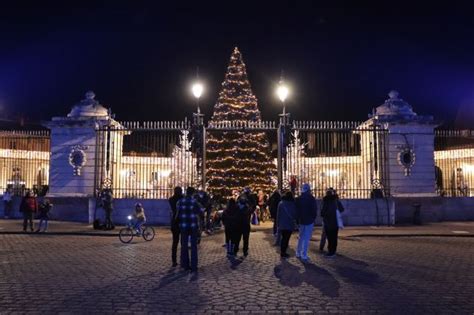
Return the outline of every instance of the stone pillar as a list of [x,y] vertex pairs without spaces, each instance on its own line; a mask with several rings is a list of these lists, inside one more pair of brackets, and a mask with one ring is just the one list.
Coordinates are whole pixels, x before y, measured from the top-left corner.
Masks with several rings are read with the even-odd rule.
[[80,102],[72,108],[71,112],[65,117],[54,117],[44,125],[51,130],[51,153],[50,164],[49,197],[93,197],[95,193],[94,189],[96,188],[98,163],[102,159],[98,159],[97,152],[104,152],[104,144],[96,131],[107,126],[116,127],[121,126],[111,116],[109,111],[101,105],[95,99],[95,94],[90,91],[85,94],[85,99]]
[[374,112],[362,127],[368,129],[376,127],[386,129],[386,135],[380,134],[375,141],[377,146],[370,145],[371,152],[367,152],[369,145],[368,139],[362,139],[362,155],[374,162],[377,158],[380,166],[377,173],[373,175],[379,178],[390,190],[391,196],[435,196],[434,132],[434,128],[438,125],[431,116],[420,116],[416,114],[408,103],[399,98],[399,92],[391,91],[387,100],[380,106],[376,108]]

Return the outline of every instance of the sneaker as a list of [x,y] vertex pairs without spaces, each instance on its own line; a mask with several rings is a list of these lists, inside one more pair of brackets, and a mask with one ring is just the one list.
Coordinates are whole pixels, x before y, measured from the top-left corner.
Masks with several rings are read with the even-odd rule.
[[327,258],[335,258],[336,256],[336,254],[325,254],[324,257]]
[[306,262],[310,262],[311,261],[309,257],[302,257],[302,259],[301,257],[302,261]]
[[289,258],[290,256],[290,255],[286,253],[282,253],[284,254],[281,254],[281,258]]

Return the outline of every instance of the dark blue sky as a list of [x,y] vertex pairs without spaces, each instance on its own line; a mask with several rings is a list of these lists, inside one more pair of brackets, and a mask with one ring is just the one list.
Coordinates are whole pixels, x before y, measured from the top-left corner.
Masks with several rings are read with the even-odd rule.
[[446,121],[453,121],[460,112],[463,117],[474,108],[474,20],[469,2],[451,2],[405,5],[395,2],[380,1],[376,4],[358,2],[350,5],[321,5],[294,1],[284,4],[256,2],[248,6],[237,0],[218,6],[195,2],[196,6],[175,6],[137,1],[97,1],[93,3],[61,1],[30,5],[23,3],[0,6],[0,103],[3,117],[24,115],[30,120],[47,119],[54,115],[65,115],[73,104],[81,99],[86,90],[92,89],[103,104],[111,107],[119,120],[144,120],[181,119],[194,109],[188,86],[197,66],[208,86],[201,105],[209,116],[216,99],[233,46],[238,46],[243,54],[253,89],[265,119],[275,119],[280,107],[274,96],[273,89],[283,68],[294,89],[287,106],[296,119],[333,120],[364,120],[371,109],[386,100],[389,89],[397,89],[419,114],[431,114]]

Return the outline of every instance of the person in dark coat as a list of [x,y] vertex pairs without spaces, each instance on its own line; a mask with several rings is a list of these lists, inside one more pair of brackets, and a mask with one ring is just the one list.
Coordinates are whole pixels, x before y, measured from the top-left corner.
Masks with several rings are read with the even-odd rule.
[[337,195],[334,189],[329,188],[323,200],[322,204],[321,215],[323,219],[324,227],[328,243],[328,253],[324,256],[329,257],[335,257],[336,249],[337,249],[338,233],[339,227],[337,217],[337,211],[342,212],[345,210]]
[[227,256],[233,256],[235,252],[234,250],[238,241],[239,237],[242,232],[242,221],[239,216],[239,209],[235,200],[232,197],[228,202],[227,206],[223,212],[222,216],[222,220],[225,227],[226,242],[227,248]]
[[281,200],[281,196],[278,190],[275,190],[270,197],[268,201],[270,214],[271,218],[274,222],[275,223],[273,227],[273,234],[275,235],[277,231],[276,218],[278,205]]
[[181,187],[175,187],[173,196],[169,198],[169,202],[171,210],[170,215],[170,224],[172,235],[172,254],[171,252],[172,260],[172,266],[175,267],[177,266],[177,250],[180,239],[180,230],[176,215],[177,210],[176,206],[179,200],[183,198],[183,192]]
[[105,189],[102,194],[101,198],[102,206],[105,212],[105,227],[108,231],[114,228],[114,225],[111,218],[112,213],[113,209],[113,199],[112,190],[110,189]]
[[296,198],[297,219],[299,224],[299,236],[296,254],[297,257],[301,257],[304,261],[309,259],[307,255],[309,243],[311,238],[313,229],[317,214],[317,201],[311,193],[311,188],[309,184],[304,184],[301,189],[302,193],[299,197]]
[[282,258],[288,258],[289,256],[287,250],[290,238],[295,226],[296,214],[296,207],[293,195],[291,191],[284,194],[280,203],[279,203],[277,211],[278,229],[281,234],[280,254]]
[[[176,209],[177,207],[176,216],[180,228],[181,240],[181,267],[186,270],[190,270],[193,272],[197,272],[198,260],[197,244],[199,229],[199,219],[202,215],[201,206],[194,197],[195,189],[192,187],[188,187],[186,191],[186,196],[177,202]],[[189,255],[188,240],[190,240],[191,258],[189,260]]]
[[33,225],[33,216],[38,210],[38,203],[36,198],[33,193],[29,190],[26,195],[22,200],[20,206],[20,210],[23,214],[23,231],[26,232],[27,227],[29,221],[29,223],[31,232],[35,231],[34,230]]
[[251,217],[255,210],[255,204],[253,198],[250,193],[250,189],[246,188],[239,198],[238,197],[237,205],[239,209],[239,221],[241,226],[241,230],[238,238],[236,242],[234,250],[234,254],[237,255],[239,248],[240,240],[243,239],[243,252],[244,256],[248,256],[249,244],[249,239],[251,227],[250,223]]

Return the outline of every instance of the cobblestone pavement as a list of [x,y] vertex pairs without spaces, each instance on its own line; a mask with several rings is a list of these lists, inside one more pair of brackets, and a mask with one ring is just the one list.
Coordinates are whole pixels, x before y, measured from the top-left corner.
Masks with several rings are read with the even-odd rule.
[[[48,235],[0,235],[0,313],[18,312],[53,313],[183,313],[204,312],[212,314],[251,313],[406,313],[439,313],[474,314],[474,238],[433,237],[391,238],[341,238],[338,258],[328,260],[316,252],[316,242],[311,243],[311,263],[304,264],[294,257],[282,261],[272,244],[273,239],[269,231],[256,231],[251,234],[250,255],[245,259],[227,260],[224,254],[222,233],[204,239],[200,247],[199,273],[191,274],[170,266],[170,237],[167,230],[160,229],[155,241],[134,240],[133,244],[123,245],[114,237],[91,237]],[[293,250],[297,239],[294,234],[290,243]]]

